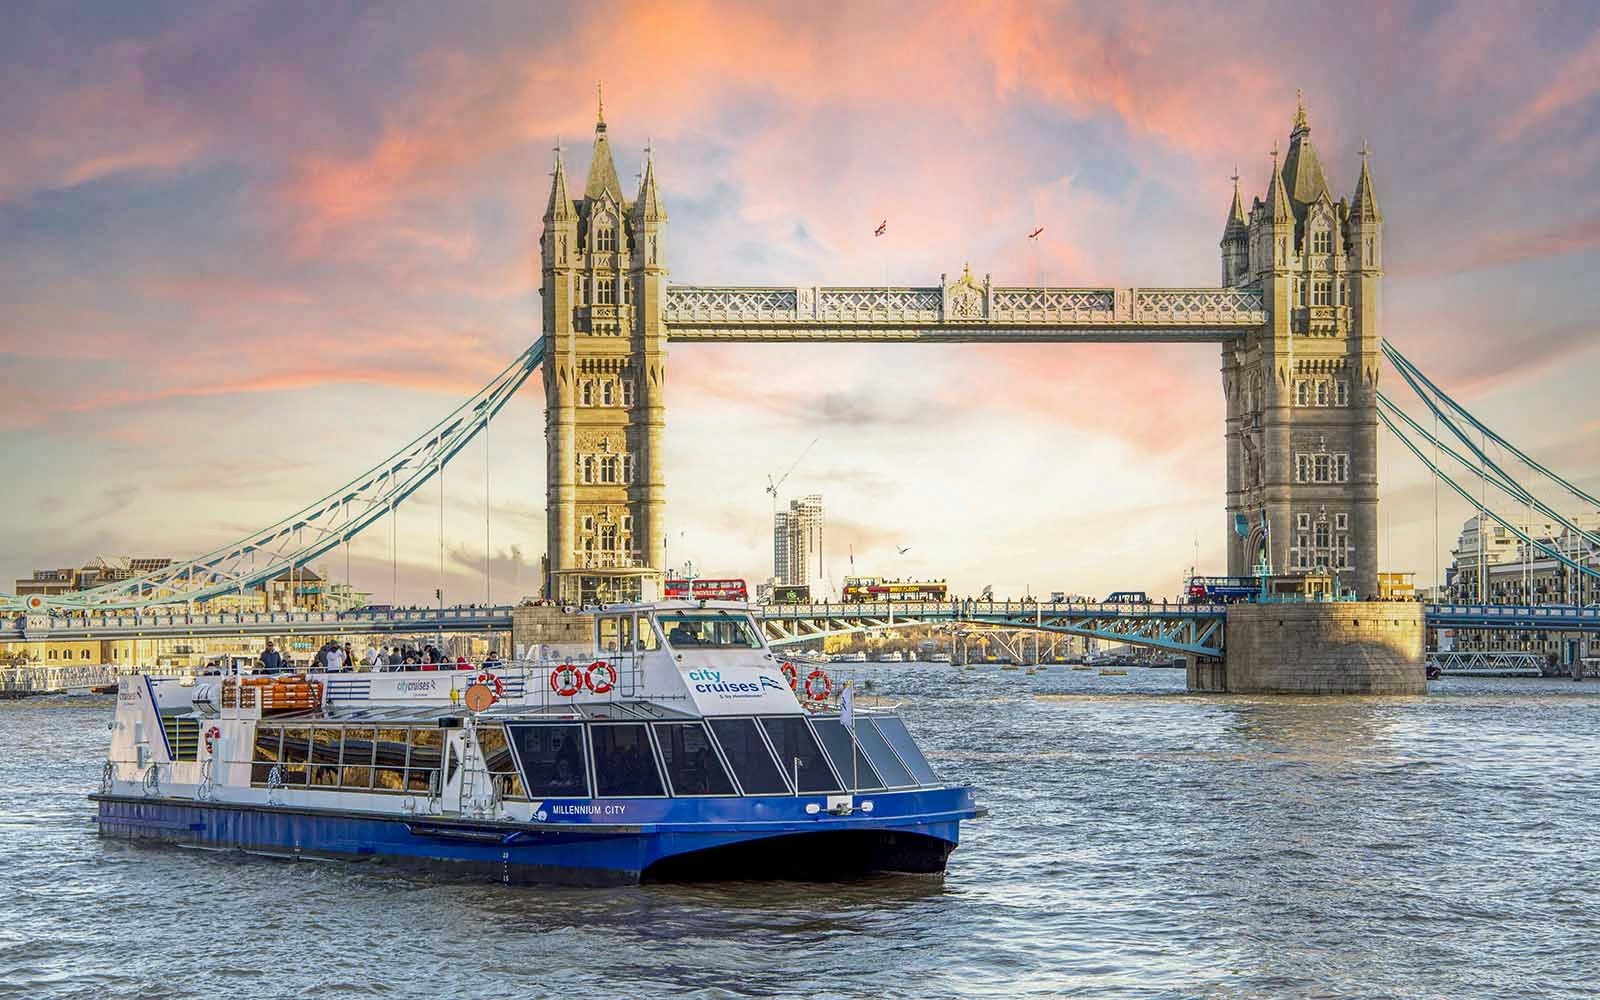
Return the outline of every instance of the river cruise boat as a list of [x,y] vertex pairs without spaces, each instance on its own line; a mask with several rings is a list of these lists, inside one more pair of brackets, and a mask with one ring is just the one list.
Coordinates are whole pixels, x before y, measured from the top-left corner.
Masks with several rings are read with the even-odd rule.
[[960,822],[978,815],[972,788],[950,784],[933,770],[897,714],[841,704],[840,689],[821,667],[796,666],[768,647],[743,603],[670,601],[594,611],[594,642],[581,650],[546,647],[523,662],[485,669],[180,678],[123,677],[97,802],[100,835],[298,858],[337,858],[389,862],[514,883],[626,884],[643,881],[748,878],[838,879],[868,872],[941,873],[958,840]]

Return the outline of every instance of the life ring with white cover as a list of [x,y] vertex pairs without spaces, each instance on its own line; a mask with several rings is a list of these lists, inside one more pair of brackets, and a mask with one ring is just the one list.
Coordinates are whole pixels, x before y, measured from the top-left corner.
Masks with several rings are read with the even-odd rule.
[[[831,693],[832,687],[831,679],[827,673],[820,668],[816,668],[807,676],[804,687],[807,697],[814,701],[826,701]],[[820,680],[821,693],[817,694],[812,685]]]
[[214,740],[221,737],[221,732],[219,727],[213,725],[207,729],[204,738],[205,749],[208,755],[214,753]]
[[[584,684],[594,693],[603,694],[613,690],[619,678],[616,669],[606,661],[593,661],[584,673]],[[603,671],[606,676],[605,680],[596,682],[596,675]]]
[[584,677],[579,668],[569,664],[564,664],[552,671],[550,681],[551,687],[559,696],[568,697],[576,695],[583,685]]
[[494,701],[500,700],[504,693],[504,687],[500,677],[486,670],[480,672],[473,681],[493,688]]
[[798,686],[798,670],[792,662],[785,661],[781,666],[781,670],[788,683],[791,690],[796,690]]

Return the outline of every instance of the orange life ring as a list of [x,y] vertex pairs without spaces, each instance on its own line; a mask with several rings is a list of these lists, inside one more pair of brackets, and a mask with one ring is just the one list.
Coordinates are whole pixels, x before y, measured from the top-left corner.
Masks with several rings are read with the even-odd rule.
[[[807,676],[804,687],[807,697],[814,701],[826,701],[831,693],[832,687],[831,679],[827,673],[820,668],[816,668]],[[821,679],[821,694],[817,694],[813,688],[813,683]]]
[[504,693],[504,688],[501,679],[496,675],[487,671],[481,671],[475,679],[475,683],[479,683],[491,686],[493,687],[494,701],[500,700]]
[[[594,693],[603,694],[613,690],[619,678],[616,669],[605,661],[595,661],[589,665],[584,674],[585,685]],[[594,676],[600,671],[604,671],[608,677],[605,681],[597,683]]]
[[784,676],[787,680],[792,691],[796,689],[798,685],[798,673],[797,669],[792,662],[785,661],[782,665],[781,669]]
[[569,664],[565,664],[551,671],[550,686],[559,696],[568,697],[576,695],[583,685],[583,676],[578,667]]
[[214,740],[221,737],[221,732],[218,726],[213,725],[206,731],[204,739],[205,748],[208,755],[214,753]]

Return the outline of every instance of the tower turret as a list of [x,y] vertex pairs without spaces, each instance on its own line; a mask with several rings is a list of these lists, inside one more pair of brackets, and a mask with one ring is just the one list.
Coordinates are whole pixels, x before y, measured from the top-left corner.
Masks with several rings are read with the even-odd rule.
[[1248,279],[1248,226],[1243,209],[1239,188],[1239,177],[1236,172],[1233,177],[1233,197],[1220,244],[1222,260],[1222,286],[1232,287],[1244,284]]

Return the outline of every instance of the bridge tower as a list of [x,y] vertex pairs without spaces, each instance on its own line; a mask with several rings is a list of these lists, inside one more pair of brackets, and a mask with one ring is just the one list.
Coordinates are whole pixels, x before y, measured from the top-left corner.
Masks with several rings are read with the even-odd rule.
[[1382,255],[1382,221],[1363,147],[1359,177],[1351,199],[1334,201],[1310,138],[1311,131],[1301,102],[1281,164],[1275,146],[1265,199],[1256,198],[1246,216],[1236,185],[1221,244],[1223,285],[1261,289],[1268,321],[1259,331],[1222,345],[1222,368],[1226,407],[1228,573],[1250,575],[1264,559],[1274,575],[1330,571],[1362,597],[1376,598],[1378,565],[1377,386],[1380,364],[1379,301]]
[[636,199],[625,200],[609,147],[602,105],[597,115],[592,158],[581,198],[570,198],[559,148],[541,237],[543,325],[550,349],[543,370],[546,404],[547,506],[548,524],[546,594],[554,599],[584,603],[655,598],[665,560],[665,492],[662,455],[666,331],[662,319],[666,272],[662,255],[666,222],[648,153]]

